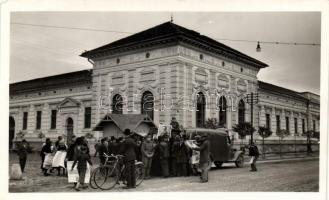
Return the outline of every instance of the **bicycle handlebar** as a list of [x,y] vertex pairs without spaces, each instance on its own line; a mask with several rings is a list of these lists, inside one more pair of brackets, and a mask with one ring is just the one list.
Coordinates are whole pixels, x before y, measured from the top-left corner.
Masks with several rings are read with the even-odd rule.
[[105,157],[109,158],[112,157],[117,159],[125,157],[124,155],[120,155],[120,154],[115,155],[113,154],[109,155],[105,153],[103,153]]

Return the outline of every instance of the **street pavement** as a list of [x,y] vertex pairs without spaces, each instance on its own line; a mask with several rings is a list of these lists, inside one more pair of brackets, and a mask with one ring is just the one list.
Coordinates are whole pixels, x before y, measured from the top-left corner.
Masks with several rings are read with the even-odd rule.
[[[255,191],[280,192],[318,192],[319,188],[319,161],[316,157],[309,159],[302,159],[271,162],[263,162],[258,164],[259,172],[249,172],[250,165],[246,162],[245,168],[236,168],[233,164],[227,163],[220,169],[212,169],[209,173],[209,183],[199,183],[199,176],[165,178],[157,177],[148,180],[144,180],[142,184],[135,189],[125,190],[119,185],[114,188],[110,192],[251,192]],[[37,162],[30,162],[27,166],[24,176],[24,180],[20,181],[9,180],[9,192],[76,192],[73,188],[73,184],[67,183],[67,178],[54,175],[46,177],[42,176],[40,170],[40,164]],[[79,192],[109,192],[96,189],[89,188]]]

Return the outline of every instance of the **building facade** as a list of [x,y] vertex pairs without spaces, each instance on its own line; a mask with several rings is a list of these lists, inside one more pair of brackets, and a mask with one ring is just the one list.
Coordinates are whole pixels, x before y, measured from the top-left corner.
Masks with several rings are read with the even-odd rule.
[[[251,122],[251,107],[246,100],[247,94],[259,94],[259,100],[253,110],[253,124],[256,128],[260,126],[266,126],[274,132],[280,129],[286,129],[293,135],[299,135],[308,130],[319,131],[319,96],[308,92],[300,93],[257,80],[257,73],[268,65],[196,32],[177,25],[171,22],[167,22],[133,35],[81,54],[93,65],[92,70],[87,70],[11,84],[10,89],[10,118],[11,128],[10,139],[14,139],[18,133],[26,133],[25,137],[37,139],[40,132],[51,138],[67,134],[83,135],[90,132],[108,113],[119,114],[146,114],[153,120],[156,125],[169,124],[173,116],[184,128],[203,128],[208,119],[216,119],[219,126],[231,130],[234,125],[240,122]],[[103,134],[98,132],[99,137]]]

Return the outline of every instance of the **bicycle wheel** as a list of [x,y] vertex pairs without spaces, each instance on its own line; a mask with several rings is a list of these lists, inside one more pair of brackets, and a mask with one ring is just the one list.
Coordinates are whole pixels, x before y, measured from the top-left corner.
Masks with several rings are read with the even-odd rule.
[[95,170],[94,179],[95,185],[99,188],[103,190],[109,190],[113,188],[116,184],[118,179],[118,173],[116,168],[112,166],[101,166],[96,169]]
[[144,171],[144,164],[140,162],[135,164],[136,181],[136,186],[138,186],[143,182],[145,174],[144,173],[145,169]]
[[91,173],[90,177],[89,184],[92,189],[97,189],[98,188],[97,185],[96,186],[94,179],[95,181],[94,175],[95,177],[95,171],[97,170],[93,170]]

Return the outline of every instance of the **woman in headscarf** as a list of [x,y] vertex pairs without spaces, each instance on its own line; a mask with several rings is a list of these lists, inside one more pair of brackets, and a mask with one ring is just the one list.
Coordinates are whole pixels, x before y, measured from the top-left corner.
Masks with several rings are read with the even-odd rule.
[[52,149],[51,142],[50,138],[47,138],[46,141],[45,145],[43,146],[41,151],[40,154],[42,161],[42,163],[41,168],[44,174],[44,176],[46,176],[51,175],[48,173],[49,165],[45,165],[45,161],[46,155],[48,155],[52,153]]
[[56,146],[56,150],[57,150],[52,163],[53,167],[57,169],[58,173],[58,176],[60,176],[61,169],[63,169],[63,176],[65,173],[65,159],[67,152],[66,153],[67,147],[64,140],[61,136],[59,136],[55,146]]

